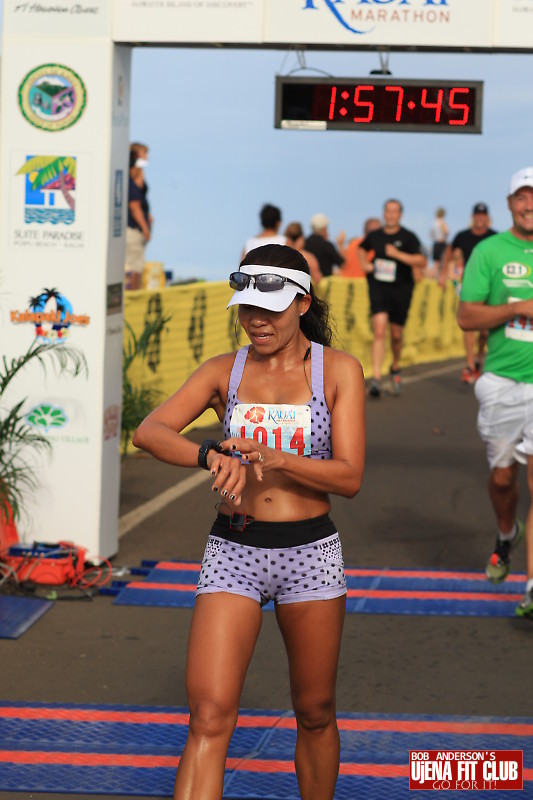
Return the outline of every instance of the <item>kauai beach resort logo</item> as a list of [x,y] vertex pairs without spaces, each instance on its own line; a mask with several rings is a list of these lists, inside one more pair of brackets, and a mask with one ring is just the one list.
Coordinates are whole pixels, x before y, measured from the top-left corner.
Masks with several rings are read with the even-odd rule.
[[346,0],[306,0],[301,12],[317,11],[323,8],[331,13],[339,24],[345,29],[354,34],[361,35],[371,33],[374,29],[376,23],[435,23],[450,22],[450,11],[449,4],[455,0]]
[[85,432],[83,424],[83,412],[78,401],[66,400],[65,402],[47,399],[49,400],[39,400],[33,405],[25,416],[26,423],[35,431],[45,435],[52,441],[68,445],[85,445],[89,443],[89,438]]
[[87,327],[90,323],[90,316],[75,314],[71,302],[56,288],[51,289],[43,289],[37,296],[30,298],[28,309],[21,310],[11,310],[10,315],[11,324],[25,324],[34,326],[35,336],[41,343],[62,343],[70,334],[71,326]]
[[75,201],[77,157],[67,156],[43,156],[27,155],[24,163],[18,170],[16,174],[25,176],[24,204],[24,220],[26,224],[36,223],[41,224],[45,223],[70,225],[75,221]]
[[47,131],[57,131],[65,129],[75,124],[85,110],[87,99],[87,94],[85,86],[80,76],[70,68],[57,64],[44,64],[26,74],[19,87],[18,94],[19,106],[24,117],[34,126]]
[[47,433],[53,430],[57,430],[66,426],[69,420],[64,408],[47,403],[39,403],[30,410],[26,416],[26,420],[29,425],[35,429]]

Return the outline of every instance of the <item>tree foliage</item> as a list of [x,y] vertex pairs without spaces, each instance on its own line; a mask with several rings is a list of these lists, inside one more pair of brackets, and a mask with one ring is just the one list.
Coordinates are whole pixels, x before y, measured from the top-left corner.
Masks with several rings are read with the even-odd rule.
[[8,388],[21,372],[33,363],[39,364],[45,374],[51,367],[56,374],[64,373],[73,377],[87,373],[87,365],[84,355],[79,351],[65,344],[41,343],[35,338],[27,351],[18,357],[7,359],[4,355],[0,360],[0,518],[9,519],[11,515],[15,521],[20,518],[24,494],[38,486],[38,455],[50,451],[52,446],[50,440],[42,433],[34,429],[28,422],[24,408],[27,398],[19,400],[9,407],[6,406],[6,397]]
[[152,340],[159,335],[171,318],[159,315],[157,319],[146,323],[144,329],[138,338],[130,324],[125,320],[126,334],[123,350],[122,383],[122,411],[121,422],[122,458],[126,456],[128,447],[133,433],[146,416],[157,406],[161,399],[162,394],[157,388],[133,384],[129,375],[129,371],[133,363],[146,358],[149,346]]

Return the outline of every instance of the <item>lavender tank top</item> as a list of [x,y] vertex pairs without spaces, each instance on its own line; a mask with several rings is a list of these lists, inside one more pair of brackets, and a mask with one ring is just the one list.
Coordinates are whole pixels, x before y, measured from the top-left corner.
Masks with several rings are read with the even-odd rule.
[[[326,403],[324,392],[323,367],[323,346],[311,341],[311,376],[312,398],[308,405],[311,410],[311,458],[327,460],[331,458],[331,419],[329,410]],[[230,437],[230,422],[235,405],[240,402],[237,395],[248,353],[249,345],[240,349],[236,354],[229,381],[228,394],[223,422],[223,430],[225,439]]]

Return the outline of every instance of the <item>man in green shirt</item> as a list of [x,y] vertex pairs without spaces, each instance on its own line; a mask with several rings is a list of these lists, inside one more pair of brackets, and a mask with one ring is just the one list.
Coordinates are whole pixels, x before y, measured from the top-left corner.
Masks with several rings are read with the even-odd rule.
[[[498,526],[496,545],[486,567],[487,578],[494,583],[501,583],[510,572],[510,555],[525,534],[527,551],[527,582],[525,596],[516,609],[516,615],[533,619],[533,167],[527,167],[512,175],[507,202],[513,219],[511,229],[482,241],[474,248],[464,275],[458,312],[458,322],[463,330],[489,330],[488,352],[482,377],[476,382],[475,391],[479,403],[478,430],[486,446],[490,470],[489,491]],[[518,471],[520,462],[527,465],[530,505],[525,525],[516,518],[518,499]]]

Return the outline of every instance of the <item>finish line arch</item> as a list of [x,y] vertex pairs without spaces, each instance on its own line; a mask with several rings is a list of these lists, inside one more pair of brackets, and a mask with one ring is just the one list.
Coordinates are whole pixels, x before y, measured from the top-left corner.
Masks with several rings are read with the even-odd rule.
[[229,47],[277,49],[413,50],[503,52],[525,52],[533,50],[533,1],[505,0],[221,0],[4,0],[1,106],[1,150],[0,333],[3,354],[9,359],[22,355],[36,336],[43,342],[66,339],[85,354],[89,368],[89,379],[68,380],[38,371],[21,373],[7,403],[25,398],[29,424],[32,410],[53,444],[53,457],[40,466],[40,490],[27,502],[30,517],[21,535],[53,542],[68,538],[87,548],[91,555],[107,557],[118,550],[119,450],[123,308],[123,285],[129,136],[131,53],[133,46]]

